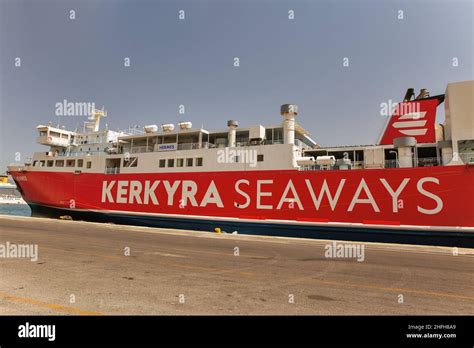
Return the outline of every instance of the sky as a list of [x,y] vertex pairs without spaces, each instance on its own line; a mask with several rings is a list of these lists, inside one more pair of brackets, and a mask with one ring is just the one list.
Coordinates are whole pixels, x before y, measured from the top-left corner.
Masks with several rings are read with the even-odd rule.
[[[336,0],[331,1],[195,0],[180,1],[110,0],[53,1],[49,0],[0,0],[0,173],[5,172],[7,164],[17,161],[22,162],[35,151],[46,151],[46,147],[36,144],[36,125],[50,122],[74,129],[87,120],[84,116],[55,116],[57,102],[92,102],[107,109],[109,129],[124,129],[132,126],[190,121],[209,130],[225,129],[228,119],[238,120],[242,127],[256,124],[275,125],[283,122],[278,110],[281,104],[292,103],[299,105],[298,122],[322,145],[375,144],[388,117],[381,114],[381,103],[400,102],[407,88],[428,88],[431,95],[444,94],[447,83],[474,79],[474,1],[446,0],[442,1]],[[440,105],[438,121],[444,120],[444,110]],[[179,105],[184,105],[185,114],[179,114]],[[182,9],[185,19],[178,18]],[[235,58],[239,58],[239,66],[235,66]]]

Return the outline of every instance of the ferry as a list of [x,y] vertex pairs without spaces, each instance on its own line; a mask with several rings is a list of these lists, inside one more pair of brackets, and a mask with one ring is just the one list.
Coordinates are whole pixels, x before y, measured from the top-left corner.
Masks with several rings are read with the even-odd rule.
[[[321,146],[296,120],[299,112],[297,104],[285,104],[280,107],[281,121],[272,126],[254,125],[240,128],[238,120],[229,120],[225,129],[215,131],[192,127],[192,122],[166,123],[123,131],[116,131],[100,126],[100,120],[108,115],[104,109],[94,109],[81,131],[39,124],[37,142],[48,147],[47,151],[35,153],[25,164],[11,164],[8,169],[24,199],[30,206],[34,215],[145,226],[279,236],[448,245],[474,244],[474,81],[448,83],[444,94],[432,96],[425,88],[416,96],[413,87],[407,90],[402,101],[396,105],[377,141],[369,145],[339,146]],[[445,119],[441,124],[436,121],[437,108],[444,103]]]
[[16,185],[10,182],[7,175],[0,175],[0,205],[13,204],[17,205],[18,204],[26,204],[26,203],[21,196],[17,190]]

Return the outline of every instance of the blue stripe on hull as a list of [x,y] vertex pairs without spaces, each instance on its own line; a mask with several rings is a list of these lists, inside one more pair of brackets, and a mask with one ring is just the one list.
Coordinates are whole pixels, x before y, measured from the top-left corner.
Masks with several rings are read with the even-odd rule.
[[30,203],[33,216],[50,217],[57,218],[62,215],[69,215],[75,220],[80,220],[96,222],[110,222],[118,224],[204,231],[212,232],[218,226],[222,231],[231,232],[236,231],[240,234],[275,236],[303,238],[374,242],[431,245],[474,248],[474,233],[469,232],[431,231],[407,230],[396,230],[379,228],[367,229],[362,228],[333,226],[289,225],[269,223],[258,223],[243,221],[219,221],[170,217],[143,215],[132,215],[120,213],[104,213],[58,209]]

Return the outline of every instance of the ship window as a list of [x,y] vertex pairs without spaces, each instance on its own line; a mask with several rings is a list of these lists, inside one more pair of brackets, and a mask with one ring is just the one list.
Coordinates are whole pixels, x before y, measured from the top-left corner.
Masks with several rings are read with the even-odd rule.
[[67,160],[66,163],[66,167],[74,167],[75,165],[75,160]]
[[203,166],[203,158],[196,158],[196,166]]
[[79,167],[83,167],[83,160],[81,159],[79,159],[77,165]]
[[64,160],[56,160],[56,167],[64,167]]
[[46,161],[42,160],[40,162],[40,167],[44,167],[45,166],[45,162]]
[[86,164],[86,168],[89,169],[91,168],[91,163],[89,160]]
[[184,165],[184,159],[180,158],[178,159],[177,160],[177,167],[183,167]]
[[40,136],[47,136],[47,131],[40,131]]
[[186,166],[188,167],[192,167],[193,165],[193,158],[187,158],[186,161]]
[[35,160],[33,163],[33,167],[37,166],[38,161]]
[[168,167],[174,167],[174,159],[168,159]]
[[138,162],[138,158],[136,157],[131,157],[127,159],[125,158],[124,157],[123,166],[124,167],[137,167]]
[[257,161],[259,162],[263,162],[264,160],[264,155],[263,154],[259,154],[258,156],[257,154]]
[[275,128],[273,131],[273,144],[278,144],[283,143],[283,137],[284,139],[283,132],[283,128]]
[[160,159],[159,163],[159,167],[162,168],[164,168],[166,165],[166,160],[164,159]]
[[54,163],[54,161],[52,160],[48,160],[47,163],[47,167],[53,167]]

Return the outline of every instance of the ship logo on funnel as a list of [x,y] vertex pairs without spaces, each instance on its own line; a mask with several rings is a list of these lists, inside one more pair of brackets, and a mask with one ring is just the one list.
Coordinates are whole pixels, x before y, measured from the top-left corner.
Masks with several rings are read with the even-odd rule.
[[407,102],[403,102],[398,104],[389,120],[379,144],[384,145],[392,145],[395,138],[403,137],[405,136],[414,137],[418,143],[431,143],[435,142],[435,137],[436,108],[438,105],[438,99],[427,99],[425,100],[416,100]]

